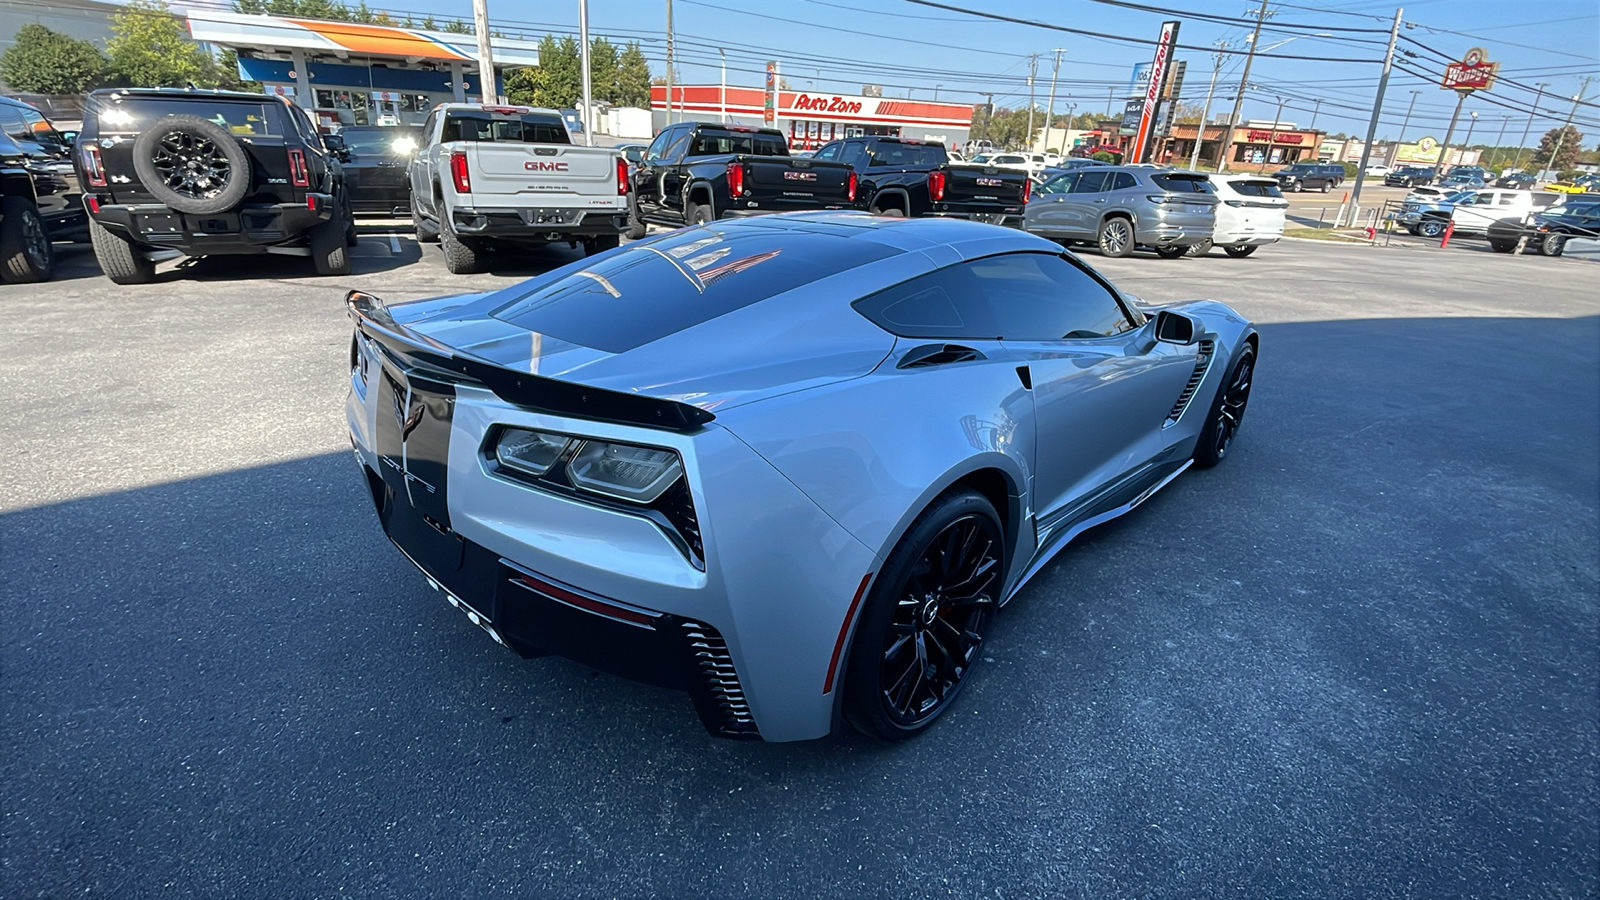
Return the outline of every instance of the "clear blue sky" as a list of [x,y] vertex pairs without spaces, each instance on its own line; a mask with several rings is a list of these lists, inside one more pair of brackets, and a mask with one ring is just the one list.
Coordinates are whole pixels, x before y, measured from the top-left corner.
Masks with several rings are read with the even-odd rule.
[[[993,91],[996,106],[1025,107],[1030,54],[1039,53],[1035,103],[1045,105],[1056,47],[1062,49],[1056,109],[1075,103],[1078,112],[1107,109],[1108,89],[1115,86],[1119,107],[1134,64],[1152,58],[1151,47],[978,18],[898,0],[673,0],[681,74],[688,83],[717,82],[718,48],[726,50],[729,84],[756,85],[766,60],[775,58],[792,87],[855,94],[867,83],[883,85],[885,95],[930,98],[939,84],[939,99],[982,102],[982,92]],[[1520,139],[1537,82],[1550,84],[1533,127],[1535,136],[1565,119],[1584,74],[1597,75],[1585,99],[1600,97],[1600,6],[1593,0],[1515,5],[1499,0],[1413,0],[1405,5],[1406,35],[1453,58],[1479,45],[1502,64],[1501,75],[1529,85],[1525,90],[1504,82],[1487,96],[1468,100],[1465,109],[1480,112],[1473,142],[1493,141],[1509,115],[1506,143]],[[1243,117],[1272,118],[1279,95],[1285,99],[1283,119],[1309,126],[1317,98],[1322,100],[1315,124],[1327,130],[1363,134],[1380,70],[1380,64],[1257,58],[1253,66]],[[1252,16],[1260,0],[1180,0],[1172,5],[1142,0],[1142,5],[1176,8],[1170,15],[1081,0],[943,0],[950,5],[1120,36],[1155,39],[1164,18],[1181,19],[1180,43],[1205,47],[1222,38],[1242,51],[1248,25],[1198,20],[1185,13],[1238,18]],[[1335,29],[1388,29],[1396,6],[1370,0],[1273,0],[1262,47],[1295,35],[1306,35],[1272,52],[1353,60],[1381,60],[1387,35]],[[590,0],[591,32],[620,40],[639,39],[658,74],[663,70],[666,0]],[[1406,136],[1442,135],[1456,100],[1436,83],[1397,70],[1391,80],[1379,137],[1397,135],[1414,91],[1418,93]],[[490,17],[503,30],[530,36],[576,32],[578,0],[490,1]],[[471,20],[471,0],[369,0],[369,4]],[[1183,49],[1176,56],[1190,63],[1183,95],[1202,101],[1214,63],[1211,52]],[[1238,85],[1242,56],[1224,61],[1211,114],[1228,114]],[[1583,107],[1577,117],[1587,147],[1600,140],[1600,107]],[[1411,66],[1437,73],[1443,60],[1403,40],[1417,58],[1400,57]]]

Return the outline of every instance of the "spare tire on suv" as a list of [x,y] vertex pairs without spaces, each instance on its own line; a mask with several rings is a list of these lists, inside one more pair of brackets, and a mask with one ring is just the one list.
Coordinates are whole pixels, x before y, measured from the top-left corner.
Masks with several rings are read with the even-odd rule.
[[134,141],[133,162],[136,173],[148,191],[160,202],[177,211],[197,215],[217,214],[231,209],[244,199],[250,188],[251,176],[249,157],[236,138],[218,124],[193,115],[169,115],[157,120]]

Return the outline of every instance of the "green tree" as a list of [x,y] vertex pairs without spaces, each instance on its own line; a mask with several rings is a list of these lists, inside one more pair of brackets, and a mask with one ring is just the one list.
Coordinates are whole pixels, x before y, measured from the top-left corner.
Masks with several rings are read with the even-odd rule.
[[[1567,125],[1560,128],[1552,129],[1545,134],[1532,158],[1533,166],[1540,168],[1552,168],[1563,171],[1572,168],[1577,161],[1581,147],[1582,134],[1573,126]],[[1552,165],[1551,155],[1554,150],[1556,156]]]
[[443,30],[448,33],[459,34],[474,34],[473,28],[461,20],[457,19],[448,23]]
[[526,87],[529,105],[553,108],[565,108],[575,106],[581,99],[582,92],[578,42],[570,36],[564,36],[559,39],[547,34],[541,41],[539,48],[539,65],[532,70],[531,84]]
[[509,71],[504,77],[504,85],[507,101],[514,105],[534,106],[537,89],[537,67],[524,67]]
[[419,26],[420,30],[431,31],[437,31],[438,27],[434,19],[431,15],[427,15],[420,23]]
[[107,67],[106,59],[93,44],[58,33],[38,24],[28,24],[18,30],[14,44],[0,58],[0,79],[14,89],[23,92],[50,94],[78,94],[95,85],[104,77]]
[[650,88],[652,80],[649,65],[637,41],[631,41],[623,49],[618,58],[615,95],[611,100],[619,105],[649,109],[650,103]]
[[192,83],[198,86],[210,86],[216,76],[214,63],[200,46],[189,38],[181,20],[169,12],[165,0],[134,0],[113,15],[111,27],[114,36],[107,41],[111,71],[120,79],[135,87],[182,87]]
[[591,39],[590,61],[591,93],[595,100],[616,103],[620,61],[617,47],[602,36]]

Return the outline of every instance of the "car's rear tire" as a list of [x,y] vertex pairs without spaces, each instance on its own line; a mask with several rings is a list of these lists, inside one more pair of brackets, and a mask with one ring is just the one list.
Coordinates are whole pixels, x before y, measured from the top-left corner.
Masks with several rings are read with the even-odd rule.
[[1544,255],[1557,258],[1563,254],[1567,236],[1557,233],[1548,233],[1539,242],[1539,250]]
[[1135,245],[1134,233],[1131,221],[1120,217],[1110,217],[1103,221],[1098,231],[1097,242],[1101,255],[1112,258],[1122,258],[1132,253]]
[[620,247],[620,235],[603,235],[585,239],[582,244],[585,256],[592,256]]
[[884,217],[901,218],[905,217],[905,212],[897,206],[888,206],[883,208],[874,207],[870,210],[870,214]]
[[1249,256],[1256,251],[1258,245],[1246,245],[1244,246],[1229,246],[1224,248],[1226,254],[1232,258],[1244,258]]
[[1333,185],[1332,182],[1325,181],[1321,186],[1320,191],[1324,193],[1328,193]]
[[688,207],[685,218],[688,225],[692,226],[706,224],[714,220],[710,206],[691,203]]
[[844,716],[858,731],[887,740],[903,740],[923,732],[950,706],[982,657],[982,641],[997,609],[1004,578],[1004,537],[999,517],[991,503],[975,490],[955,487],[939,496],[912,524],[881,568],[861,610],[846,663],[843,703]]
[[346,240],[346,221],[337,215],[328,221],[317,224],[307,231],[307,237],[313,265],[317,274],[323,276],[341,276],[350,274],[350,247]]
[[1255,360],[1255,349],[1247,342],[1240,350],[1217,393],[1199,437],[1193,458],[1196,467],[1207,468],[1217,465],[1227,454],[1242,422],[1249,398]]
[[[238,139],[217,123],[194,115],[171,115],[160,118],[145,128],[134,141],[132,151],[135,172],[148,192],[159,202],[180,212],[198,215],[210,215],[230,210],[245,198],[253,180],[248,156]],[[210,194],[205,182],[216,176],[222,183],[216,194]],[[178,181],[187,188],[181,189],[171,184],[172,179]],[[196,175],[197,166],[204,172]]]
[[625,235],[631,240],[641,240],[647,235],[648,225],[639,216],[636,199],[630,195],[628,202],[628,228]]
[[155,277],[155,264],[147,259],[138,247],[127,240],[113,233],[91,216],[89,220],[89,234],[95,257],[104,274],[115,284],[124,285],[149,283]]
[[24,197],[5,197],[0,205],[0,281],[7,283],[33,283],[48,280],[54,272],[54,256],[49,233],[35,205]]
[[1417,229],[1417,234],[1422,237],[1430,239],[1437,238],[1443,234],[1446,227],[1444,221],[1437,219],[1427,219],[1418,224]]
[[437,228],[428,224],[427,219],[420,213],[414,193],[409,202],[415,238],[419,243],[436,243],[440,241],[440,234]]
[[1516,241],[1490,240],[1489,243],[1493,251],[1500,253],[1510,253],[1514,251],[1516,247]]
[[1196,244],[1192,245],[1187,248],[1187,255],[1194,257],[1202,257],[1207,256],[1214,245],[1212,240],[1208,239]]
[[1165,246],[1153,248],[1155,253],[1159,258],[1166,259],[1175,259],[1183,257],[1188,251],[1188,246]]
[[1292,186],[1292,191],[1297,192],[1304,192],[1304,184],[1302,180],[1296,179]]
[[482,260],[482,253],[478,244],[461,238],[455,233],[447,220],[442,220],[440,232],[441,245],[448,271],[454,274],[474,274],[480,271]]

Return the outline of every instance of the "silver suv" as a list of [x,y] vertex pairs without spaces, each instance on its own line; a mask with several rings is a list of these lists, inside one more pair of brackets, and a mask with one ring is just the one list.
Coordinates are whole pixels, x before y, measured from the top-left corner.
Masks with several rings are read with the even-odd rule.
[[1066,243],[1095,242],[1104,256],[1125,257],[1138,246],[1147,247],[1163,258],[1175,259],[1183,255],[1190,246],[1211,240],[1218,203],[1213,186],[1203,173],[1135,167],[1114,166],[1079,169],[1049,179],[1034,193],[1024,210],[1024,230]]

